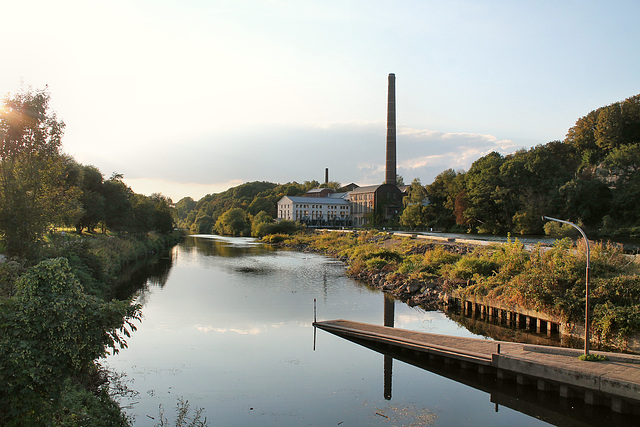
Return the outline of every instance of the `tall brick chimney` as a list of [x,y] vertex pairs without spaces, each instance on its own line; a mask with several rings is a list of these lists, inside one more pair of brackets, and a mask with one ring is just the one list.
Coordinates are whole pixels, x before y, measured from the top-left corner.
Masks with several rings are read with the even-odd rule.
[[329,169],[327,168],[325,168],[325,184],[328,184],[329,180]]
[[396,117],[395,94],[395,74],[390,73],[388,77],[388,96],[387,119],[386,159],[386,163],[385,184],[396,184]]

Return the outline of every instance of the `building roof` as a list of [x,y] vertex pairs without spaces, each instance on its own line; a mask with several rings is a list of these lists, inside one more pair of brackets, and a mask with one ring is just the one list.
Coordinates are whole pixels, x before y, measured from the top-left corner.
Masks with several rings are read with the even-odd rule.
[[328,204],[347,205],[350,203],[343,198],[333,197],[301,197],[283,196],[278,203],[282,202],[286,198],[295,203],[321,204]]
[[372,185],[359,187],[351,191],[350,190],[350,194],[369,193],[375,192],[378,188],[386,184],[380,184],[376,185]]
[[394,184],[390,184],[382,183],[384,184],[372,185],[371,185],[359,187],[349,192],[349,194],[353,194],[370,193],[377,191],[380,187],[387,186],[395,187],[396,188],[400,191],[402,192],[404,187],[400,187]]
[[344,192],[345,193],[332,193],[327,195],[328,198],[337,199],[344,199],[347,197],[348,193]]
[[333,193],[336,191],[330,188],[314,188],[307,191],[307,195],[309,193],[320,193],[324,191],[327,191]]

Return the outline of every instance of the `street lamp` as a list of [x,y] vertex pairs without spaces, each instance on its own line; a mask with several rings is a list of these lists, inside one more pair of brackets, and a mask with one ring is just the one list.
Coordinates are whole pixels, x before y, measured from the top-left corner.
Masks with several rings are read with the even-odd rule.
[[554,221],[570,225],[577,229],[581,234],[584,239],[586,246],[586,278],[585,293],[586,297],[585,318],[585,333],[584,352],[585,356],[589,356],[589,289],[590,267],[590,255],[589,242],[586,235],[582,229],[576,225],[568,221],[558,219],[545,216],[541,216],[543,221],[548,220]]

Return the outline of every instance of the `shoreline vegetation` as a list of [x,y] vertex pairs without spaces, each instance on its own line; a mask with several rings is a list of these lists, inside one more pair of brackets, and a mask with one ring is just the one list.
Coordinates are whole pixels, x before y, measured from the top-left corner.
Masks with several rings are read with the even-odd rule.
[[[516,239],[484,246],[454,243],[432,242],[397,236],[375,230],[350,231],[323,231],[302,232],[292,235],[272,235],[263,237],[264,242],[297,250],[316,252],[337,258],[347,264],[347,274],[410,304],[430,310],[444,307],[451,296],[464,299],[477,297],[509,306],[517,306],[561,318],[568,324],[584,323],[586,258],[584,244],[566,238],[555,241],[553,247],[538,245],[528,250]],[[639,352],[636,337],[640,331],[640,265],[635,256],[625,255],[619,245],[591,242],[591,326],[594,344],[616,351]]]
[[182,236],[179,232],[131,236],[94,235],[57,232],[49,235],[41,253],[41,261],[29,266],[26,261],[15,258],[0,262],[0,377],[3,387],[0,391],[0,425],[81,425],[126,426],[130,421],[117,403],[120,396],[129,392],[118,375],[103,368],[99,362],[100,358],[126,347],[126,340],[135,329],[141,317],[141,307],[130,299],[115,300],[119,274],[132,263],[159,255],[179,242]]
[[117,403],[118,393],[126,392],[116,375],[102,368],[98,359],[127,346],[126,341],[141,317],[140,306],[128,298],[116,299],[119,275],[134,261],[173,246],[181,236],[174,228],[172,200],[158,193],[148,196],[136,193],[124,183],[122,175],[115,172],[107,180],[95,166],[81,164],[62,151],[62,138],[65,125],[49,107],[50,96],[47,90],[24,88],[12,96],[6,95],[0,107],[0,385],[0,425],[85,425],[118,426],[129,425],[130,421]]

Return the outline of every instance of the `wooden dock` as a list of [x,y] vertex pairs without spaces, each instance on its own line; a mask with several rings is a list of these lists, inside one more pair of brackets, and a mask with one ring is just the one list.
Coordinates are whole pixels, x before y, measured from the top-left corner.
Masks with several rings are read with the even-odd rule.
[[381,345],[418,355],[422,354],[426,359],[443,358],[446,363],[459,363],[464,367],[476,367],[480,373],[494,374],[498,379],[514,379],[518,384],[535,386],[539,391],[557,392],[563,398],[582,397],[587,404],[609,406],[613,412],[640,414],[640,356],[601,352],[591,352],[606,356],[610,360],[601,362],[582,362],[578,358],[582,350],[553,347],[434,334],[344,320],[332,320],[312,323],[316,327],[339,336],[368,343]]

